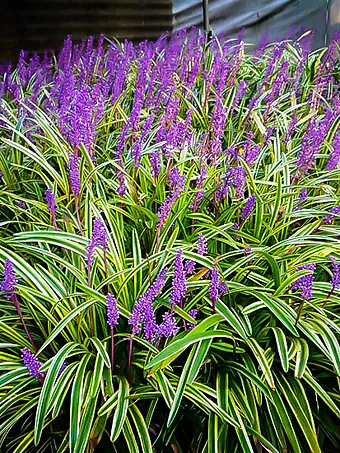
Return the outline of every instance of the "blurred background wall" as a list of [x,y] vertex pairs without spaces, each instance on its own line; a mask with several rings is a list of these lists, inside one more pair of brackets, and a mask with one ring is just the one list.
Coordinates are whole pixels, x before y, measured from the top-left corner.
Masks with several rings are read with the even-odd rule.
[[16,59],[21,49],[33,52],[41,52],[45,49],[59,49],[67,35],[71,34],[76,41],[91,35],[96,36],[103,32],[106,36],[139,41],[146,39],[155,39],[168,30],[172,30],[172,0],[16,0],[0,0],[0,61]]
[[[210,25],[215,33],[235,37],[244,27],[244,41],[251,43],[257,43],[266,32],[269,42],[287,37],[291,37],[300,33],[303,28],[316,30],[312,47],[317,48],[327,45],[336,31],[340,30],[340,0],[209,0],[209,9]],[[185,26],[195,25],[202,26],[202,0],[174,0],[173,5],[175,29]]]
[[[202,0],[0,0],[0,62],[16,60],[21,49],[31,52],[41,52],[45,49],[59,49],[65,37],[70,33],[76,41],[88,36],[103,33],[107,36],[136,41],[147,39],[155,39],[166,31],[194,25],[202,27]],[[244,26],[246,41],[256,43],[264,33],[268,32],[269,41],[292,36],[303,27],[316,29],[313,48],[324,46],[336,30],[340,30],[340,0],[209,0],[209,9],[210,23],[215,33],[236,36]]]

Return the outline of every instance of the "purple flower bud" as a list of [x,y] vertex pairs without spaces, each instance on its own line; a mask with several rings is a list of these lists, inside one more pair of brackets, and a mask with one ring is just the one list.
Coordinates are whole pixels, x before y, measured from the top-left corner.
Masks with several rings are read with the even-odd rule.
[[[196,320],[197,314],[197,309],[191,309],[188,313],[192,318]],[[188,323],[188,327],[191,329],[193,329],[197,324],[198,323],[193,324],[195,323]]]
[[292,288],[294,290],[301,290],[301,297],[307,300],[311,299],[312,295],[312,289],[314,278],[314,272],[316,268],[316,264],[314,263],[310,263],[312,264],[308,264],[297,267],[296,271],[303,270],[308,270],[312,271],[311,273],[303,276],[299,278],[293,283]]
[[36,379],[40,379],[42,375],[39,371],[42,365],[37,358],[28,348],[24,348],[22,351],[22,357],[24,364],[26,367],[30,375],[34,376]]
[[114,328],[114,326],[118,324],[118,320],[120,316],[119,310],[117,304],[117,302],[115,298],[112,294],[107,294],[106,298],[107,304],[107,321],[112,331]]
[[15,293],[18,281],[16,276],[12,262],[8,259],[6,259],[4,263],[4,278],[0,285],[0,290],[6,293],[5,296],[9,301],[14,293]]
[[80,192],[81,185],[79,169],[79,157],[78,157],[75,152],[69,159],[68,165],[69,173],[69,179],[71,190],[76,197],[79,196]]
[[245,206],[241,215],[241,221],[245,221],[250,215],[255,206],[256,202],[256,198],[255,194],[252,194],[248,199],[246,202]]
[[45,198],[48,208],[48,209],[51,214],[55,214],[55,213],[57,209],[57,205],[55,197],[51,189],[50,188],[46,190],[45,194]]

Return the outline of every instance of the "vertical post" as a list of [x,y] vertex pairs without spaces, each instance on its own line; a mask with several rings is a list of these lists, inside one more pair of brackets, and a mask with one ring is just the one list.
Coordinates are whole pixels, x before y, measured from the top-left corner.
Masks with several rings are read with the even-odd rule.
[[210,30],[209,19],[209,15],[208,0],[202,0],[203,19],[203,27],[205,32],[209,32]]

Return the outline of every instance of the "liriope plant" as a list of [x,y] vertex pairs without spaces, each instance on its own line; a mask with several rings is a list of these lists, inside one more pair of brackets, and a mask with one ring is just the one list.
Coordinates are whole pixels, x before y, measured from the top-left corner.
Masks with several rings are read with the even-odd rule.
[[56,59],[21,56],[18,66],[1,76],[1,234],[0,238],[1,284],[0,442],[5,452],[175,451],[226,452],[324,452],[339,447],[339,254],[339,66],[336,40],[328,49],[308,52],[309,33],[294,41],[271,44],[250,54],[243,41],[207,42],[205,36],[195,31],[136,46],[100,40],[96,48],[91,39],[77,47],[68,38]]

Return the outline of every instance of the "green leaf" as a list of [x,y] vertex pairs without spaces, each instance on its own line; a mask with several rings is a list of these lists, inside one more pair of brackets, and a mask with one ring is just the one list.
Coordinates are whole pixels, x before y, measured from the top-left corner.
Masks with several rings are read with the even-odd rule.
[[281,329],[277,327],[272,327],[275,337],[279,354],[279,355],[283,370],[287,373],[289,368],[288,351],[286,337],[282,330],[283,329]]
[[254,338],[248,338],[247,343],[252,350],[255,357],[259,364],[261,368],[265,378],[268,383],[268,384],[272,390],[275,390],[275,385],[273,377],[270,366],[265,356],[263,349],[262,349]]
[[301,378],[305,372],[309,356],[309,349],[307,341],[301,338],[297,340],[298,347],[297,348],[296,361],[295,372],[294,374],[297,379]]
[[127,414],[129,403],[129,398],[128,400],[129,392],[129,384],[127,380],[123,377],[118,376],[117,378],[119,382],[119,386],[117,400],[117,407],[115,411],[113,419],[111,432],[110,437],[113,444],[118,437],[121,431]]
[[88,354],[84,356],[79,364],[72,388],[71,394],[70,407],[70,424],[69,437],[70,453],[73,453],[79,437],[80,435],[80,427],[82,416],[82,412],[81,410],[83,402],[84,396],[83,392],[84,388],[84,384],[86,368],[92,355]]
[[102,343],[98,338],[94,337],[93,336],[90,340],[94,345],[98,353],[101,357],[105,365],[109,368],[111,368],[110,358],[107,352]]
[[78,344],[74,342],[65,345],[61,348],[53,359],[50,365],[42,387],[35,418],[35,433],[34,442],[37,446],[41,438],[43,425],[46,417],[48,408],[51,407],[49,403],[56,380],[58,373],[64,362],[66,357],[76,348],[78,347]]
[[[211,331],[203,332],[193,332],[196,330],[194,329],[189,333],[185,337],[178,340],[175,340],[164,349],[153,359],[145,367],[145,369],[150,369],[151,367],[153,371],[168,365],[172,360],[186,349],[190,345],[200,341],[208,339],[227,338],[233,338],[230,334],[224,331],[220,330]],[[166,364],[161,363],[166,360]],[[160,364],[160,366],[156,366]]]
[[144,418],[139,410],[136,405],[137,404],[132,404],[129,409],[130,415],[135,427],[141,444],[143,453],[153,453],[151,441],[149,436],[148,431]]

